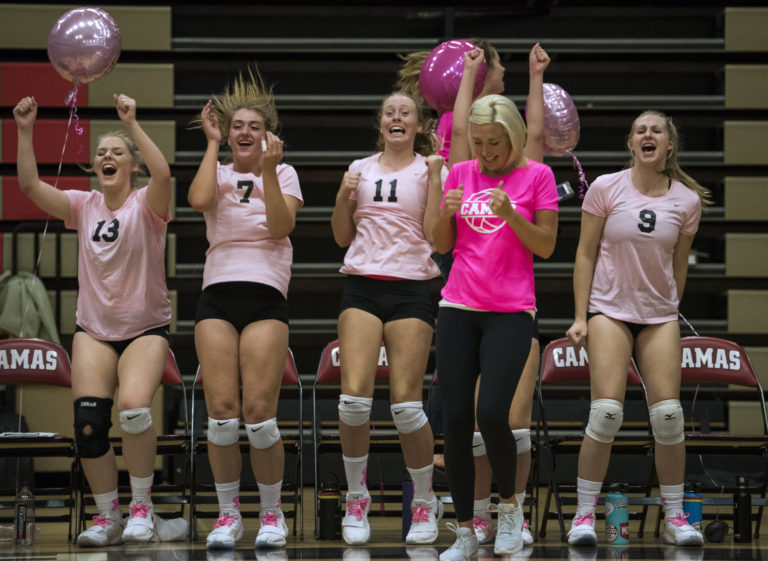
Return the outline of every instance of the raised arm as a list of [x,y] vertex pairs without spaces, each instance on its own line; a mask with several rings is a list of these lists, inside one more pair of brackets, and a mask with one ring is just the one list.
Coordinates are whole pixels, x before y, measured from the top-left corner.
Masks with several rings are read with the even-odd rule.
[[528,135],[524,153],[527,158],[539,162],[543,162],[544,118],[543,79],[544,72],[550,62],[550,58],[544,49],[536,42],[529,55],[529,91],[527,101],[526,120]]
[[33,145],[33,128],[37,113],[37,103],[34,97],[25,97],[15,106],[13,113],[17,124],[18,136],[17,163],[17,171],[20,188],[40,209],[61,220],[69,221],[71,216],[71,209],[68,196],[53,186],[40,180]]
[[451,142],[448,161],[449,169],[455,163],[468,160],[472,157],[469,139],[469,114],[473,102],[474,88],[478,71],[484,60],[484,51],[478,48],[464,53],[464,69],[454,105],[451,129]]
[[443,191],[442,174],[444,166],[444,158],[435,154],[427,157],[426,162],[428,170],[428,193],[426,207],[423,222],[423,230],[425,237],[430,244],[434,246],[434,231],[440,216],[440,205],[442,198]]
[[331,220],[331,223],[335,241],[341,247],[348,247],[351,243],[356,233],[356,228],[353,219],[353,215],[357,204],[356,200],[350,199],[350,194],[357,190],[360,179],[360,172],[354,172],[346,171],[343,177],[341,185],[337,193],[334,209]]
[[299,200],[290,195],[284,195],[280,187],[277,174],[277,167],[282,160],[283,152],[283,141],[271,132],[266,132],[266,138],[267,150],[262,153],[262,175],[264,190],[266,219],[268,229],[273,239],[281,239],[287,237],[295,227],[296,215],[299,204]]
[[217,118],[212,113],[213,104],[210,99],[202,110],[201,115],[202,128],[206,138],[207,144],[205,153],[197,172],[190,186],[188,193],[188,201],[195,210],[202,213],[209,211],[215,205],[217,198],[217,180],[216,176],[219,150],[222,138]]
[[136,118],[136,101],[125,94],[112,94],[118,115],[138,147],[150,176],[147,191],[147,202],[154,213],[165,219],[168,213],[171,190],[171,177],[170,168],[165,157],[161,151],[141,127]]
[[574,322],[566,333],[572,344],[578,347],[585,343],[587,335],[587,309],[600,240],[606,219],[582,210],[580,236],[574,263],[573,283],[574,295]]

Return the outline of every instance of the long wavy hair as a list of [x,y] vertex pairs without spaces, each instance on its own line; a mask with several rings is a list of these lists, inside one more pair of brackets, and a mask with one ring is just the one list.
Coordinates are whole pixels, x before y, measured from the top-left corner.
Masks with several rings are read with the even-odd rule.
[[[645,116],[656,116],[663,120],[669,136],[672,147],[667,156],[664,169],[660,172],[672,180],[676,180],[682,183],[687,187],[697,193],[703,206],[712,205],[711,191],[700,184],[683,170],[680,166],[678,160],[678,153],[680,145],[680,136],[677,127],[671,118],[663,112],[655,110],[646,110],[636,117],[625,140],[627,146],[634,132],[637,120]],[[635,162],[634,155],[630,149],[630,160],[626,167],[631,168]]]
[[[213,104],[212,115],[217,118],[222,138],[222,143],[227,141],[233,116],[239,109],[247,109],[257,112],[264,120],[264,125],[266,130],[277,134],[280,127],[277,111],[271,87],[266,86],[256,66],[238,74],[234,81],[226,86],[224,92],[211,97]],[[194,129],[202,127],[201,119],[198,117],[190,123],[190,128]]]

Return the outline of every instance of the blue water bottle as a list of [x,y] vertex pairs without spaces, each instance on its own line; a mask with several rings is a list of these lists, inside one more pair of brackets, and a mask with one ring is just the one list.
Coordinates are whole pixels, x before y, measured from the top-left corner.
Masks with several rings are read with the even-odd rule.
[[628,498],[626,494],[626,485],[617,483],[610,486],[606,495],[605,504],[606,538],[609,545],[620,545],[629,543],[629,525]]
[[703,517],[702,504],[702,495],[700,491],[700,485],[697,481],[686,485],[683,502],[683,509],[686,515],[687,520],[689,524],[701,532],[701,525]]

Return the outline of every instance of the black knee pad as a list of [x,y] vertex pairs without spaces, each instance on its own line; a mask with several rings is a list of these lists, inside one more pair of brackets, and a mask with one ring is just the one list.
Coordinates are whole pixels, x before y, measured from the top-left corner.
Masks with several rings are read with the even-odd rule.
[[[77,453],[84,458],[99,458],[108,452],[110,447],[109,430],[112,425],[111,419],[112,399],[96,397],[83,397],[74,401],[74,416],[75,438]],[[88,426],[90,430],[88,435],[83,432]]]

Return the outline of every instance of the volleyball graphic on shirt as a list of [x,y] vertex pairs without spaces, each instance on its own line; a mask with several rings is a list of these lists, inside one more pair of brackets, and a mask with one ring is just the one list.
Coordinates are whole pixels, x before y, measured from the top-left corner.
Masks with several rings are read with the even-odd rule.
[[[459,212],[461,216],[472,229],[480,233],[489,234],[493,233],[500,229],[505,223],[503,219],[494,214],[490,207],[490,201],[493,188],[490,188],[474,193],[461,203]],[[512,207],[515,208],[515,203],[512,201]]]

